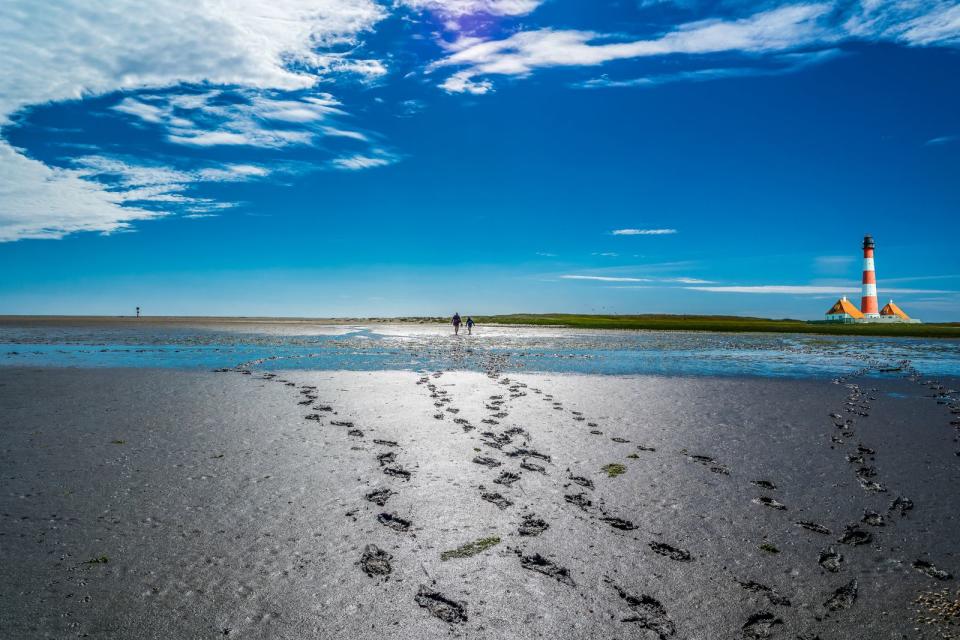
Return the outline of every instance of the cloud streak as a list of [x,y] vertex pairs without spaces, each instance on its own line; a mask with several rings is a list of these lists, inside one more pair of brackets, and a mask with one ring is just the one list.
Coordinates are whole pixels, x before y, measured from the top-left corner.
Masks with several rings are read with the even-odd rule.
[[677,229],[667,228],[643,229],[626,228],[611,231],[612,235],[627,236],[633,236],[642,235],[647,236],[670,235],[678,233]]
[[[822,295],[826,294],[839,295],[854,295],[860,292],[860,284],[847,286],[789,285],[726,286],[702,286],[686,287],[690,290],[721,293],[768,294],[793,295]],[[894,294],[930,294],[953,293],[953,291],[921,289],[897,288],[882,288],[879,293]]]

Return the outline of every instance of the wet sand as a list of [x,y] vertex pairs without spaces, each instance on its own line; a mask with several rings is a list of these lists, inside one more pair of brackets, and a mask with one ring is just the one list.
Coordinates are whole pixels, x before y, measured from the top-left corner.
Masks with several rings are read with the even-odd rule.
[[954,600],[960,563],[960,466],[957,399],[946,392],[953,381],[859,378],[840,381],[469,373],[349,372],[211,373],[148,369],[0,369],[0,550],[0,638],[449,638],[960,638],[959,621],[919,622],[917,597],[947,588]]

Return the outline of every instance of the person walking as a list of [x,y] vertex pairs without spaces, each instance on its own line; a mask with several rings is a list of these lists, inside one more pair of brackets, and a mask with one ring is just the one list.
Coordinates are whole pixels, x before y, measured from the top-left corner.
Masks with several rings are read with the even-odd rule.
[[455,335],[459,335],[459,330],[461,323],[461,318],[458,312],[455,312],[452,319],[452,323],[455,331]]
[[475,323],[472,317],[468,316],[466,320],[466,326],[468,331],[468,335],[472,335],[472,329]]

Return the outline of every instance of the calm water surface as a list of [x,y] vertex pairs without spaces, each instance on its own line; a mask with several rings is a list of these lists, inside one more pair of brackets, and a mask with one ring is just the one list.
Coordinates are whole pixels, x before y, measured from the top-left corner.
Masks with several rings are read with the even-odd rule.
[[796,335],[700,333],[696,332],[602,331],[525,327],[478,327],[475,335],[454,337],[446,327],[431,325],[391,325],[349,326],[272,324],[183,326],[132,324],[95,326],[0,326],[0,366],[143,367],[206,369],[242,367],[258,370],[284,369],[353,370],[423,370],[456,369],[588,373],[596,374],[741,375],[804,377],[836,377],[870,367],[875,374],[908,364],[926,375],[960,376],[960,341]]

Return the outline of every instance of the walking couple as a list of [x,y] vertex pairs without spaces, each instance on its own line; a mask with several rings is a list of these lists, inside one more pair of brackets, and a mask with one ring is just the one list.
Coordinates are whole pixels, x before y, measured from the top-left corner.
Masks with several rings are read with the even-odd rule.
[[471,316],[467,316],[465,323],[461,320],[461,317],[458,312],[453,315],[452,322],[455,332],[458,336],[461,324],[465,324],[468,332],[468,336],[472,334],[472,329],[475,323]]

